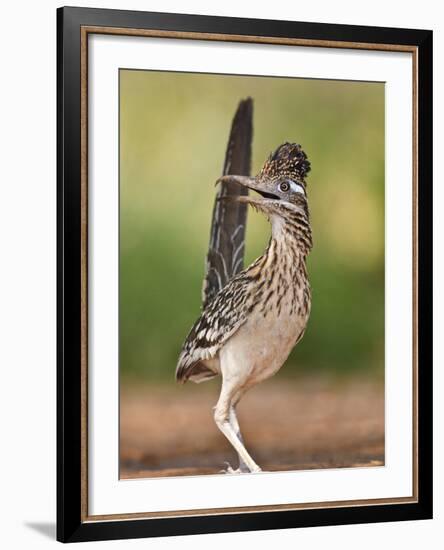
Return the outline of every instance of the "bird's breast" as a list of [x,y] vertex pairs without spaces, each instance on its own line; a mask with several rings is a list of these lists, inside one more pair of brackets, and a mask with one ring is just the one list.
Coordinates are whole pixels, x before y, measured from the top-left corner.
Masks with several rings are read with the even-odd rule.
[[271,376],[278,371],[305,330],[309,314],[310,306],[308,281],[297,285],[293,279],[285,280],[277,275],[262,288],[259,301],[257,297],[253,301],[254,305],[246,322],[230,340],[227,344],[230,348],[233,357],[237,357],[249,372],[249,376],[254,382],[258,382]]

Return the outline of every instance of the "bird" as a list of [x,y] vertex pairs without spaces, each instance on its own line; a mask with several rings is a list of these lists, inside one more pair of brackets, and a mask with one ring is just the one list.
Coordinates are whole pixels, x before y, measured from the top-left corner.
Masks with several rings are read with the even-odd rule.
[[[284,142],[270,155],[256,176],[226,173],[216,181],[221,185],[239,190],[230,194],[220,193],[215,203],[250,206],[267,217],[271,226],[271,235],[264,253],[249,266],[233,274],[223,273],[219,278],[207,267],[202,313],[192,327],[182,347],[176,369],[176,381],[183,383],[189,380],[198,383],[220,376],[222,380],[220,394],[214,409],[214,422],[238,454],[239,466],[235,469],[228,463],[224,473],[257,473],[262,471],[245,447],[236,413],[236,408],[242,396],[252,387],[277,373],[294,347],[304,336],[311,309],[311,291],[306,261],[313,245],[307,196],[306,177],[311,167],[307,156],[299,144]],[[237,217],[244,223],[231,225],[231,238],[245,231],[245,212]],[[239,248],[244,246],[242,241],[236,247],[232,246],[232,259],[240,255]],[[223,255],[219,254],[220,265],[227,266]],[[255,191],[257,196],[246,195],[245,190]],[[209,286],[208,279],[212,279],[218,283]],[[216,222],[213,215],[213,230]]]

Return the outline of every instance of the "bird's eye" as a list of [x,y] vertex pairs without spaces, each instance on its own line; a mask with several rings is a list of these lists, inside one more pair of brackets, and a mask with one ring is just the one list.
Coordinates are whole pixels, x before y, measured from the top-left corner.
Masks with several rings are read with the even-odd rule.
[[285,182],[280,183],[279,187],[280,191],[285,192],[287,192],[289,190],[290,186],[288,182],[284,181]]

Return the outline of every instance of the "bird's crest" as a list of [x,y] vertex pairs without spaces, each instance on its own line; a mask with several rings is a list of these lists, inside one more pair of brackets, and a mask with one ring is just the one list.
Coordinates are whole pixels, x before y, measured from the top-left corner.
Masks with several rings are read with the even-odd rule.
[[272,178],[285,176],[306,186],[305,177],[310,170],[310,163],[305,153],[299,144],[290,143],[286,142],[278,147],[269,157],[265,163],[259,175],[265,177]]

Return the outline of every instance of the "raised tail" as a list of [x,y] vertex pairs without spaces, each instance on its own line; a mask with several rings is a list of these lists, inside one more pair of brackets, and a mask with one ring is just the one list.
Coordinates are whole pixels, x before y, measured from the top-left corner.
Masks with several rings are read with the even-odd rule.
[[[243,269],[245,233],[247,213],[247,204],[234,201],[221,201],[219,197],[244,195],[248,194],[248,189],[233,183],[220,183],[213,209],[209,248],[206,260],[206,272],[202,292],[203,309],[227,283],[236,274]],[[250,97],[240,101],[231,126],[231,130],[227,147],[222,175],[250,175],[253,128],[252,120],[253,114],[253,101]]]

